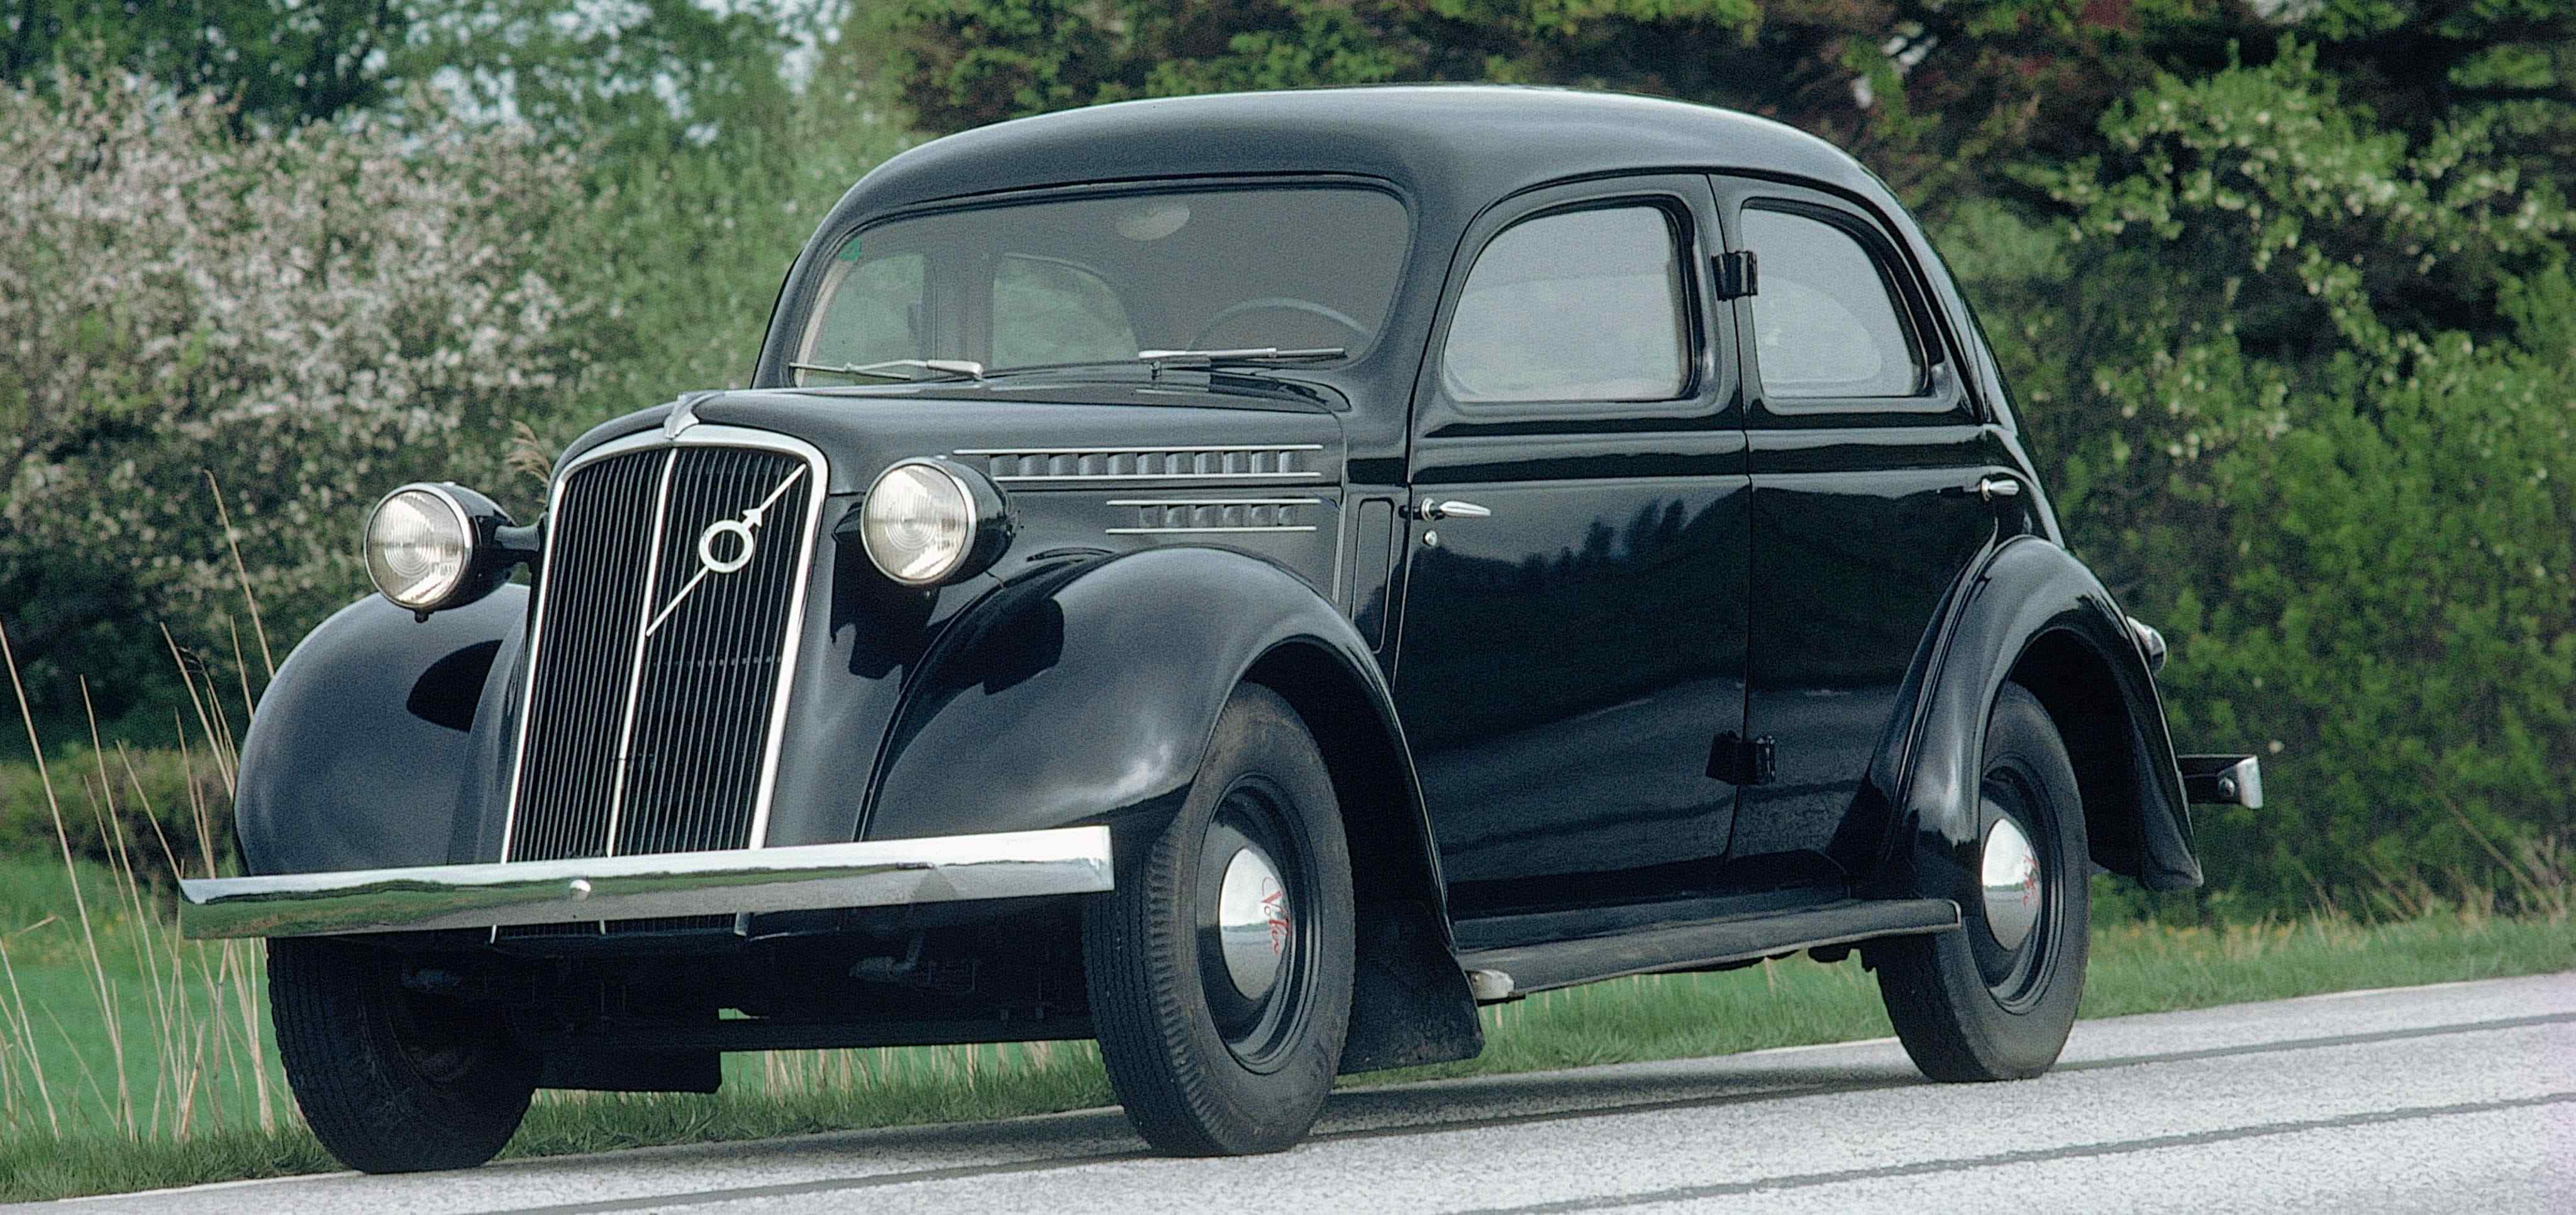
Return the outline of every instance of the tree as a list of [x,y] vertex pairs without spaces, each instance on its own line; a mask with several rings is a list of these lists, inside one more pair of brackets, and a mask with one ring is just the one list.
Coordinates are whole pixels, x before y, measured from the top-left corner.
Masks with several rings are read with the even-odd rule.
[[2558,772],[2576,758],[2576,505],[2569,411],[2576,399],[2567,251],[2576,222],[2554,183],[2521,178],[2499,143],[2500,120],[2473,112],[2411,136],[2349,103],[2315,47],[2284,40],[2269,60],[2189,80],[2166,75],[2103,118],[2107,154],[2031,174],[2070,218],[2033,226],[1986,207],[1951,254],[1976,269],[1974,289],[2013,320],[1999,327],[2038,445],[2063,461],[2057,504],[2084,553],[2137,612],[2166,626],[2178,655],[2165,680],[2176,735],[2267,744],[2279,805],[2259,816],[2229,811],[2204,822],[2218,883],[2271,906],[2367,896],[2422,873],[2459,875],[2467,885],[2510,885],[2488,849],[2576,831]]
[[[128,74],[94,82],[63,78],[46,94],[0,86],[0,294],[0,468],[0,573],[18,657],[48,671],[132,674],[159,643],[151,624],[166,621],[186,641],[221,642],[205,628],[234,605],[234,569],[209,478],[221,485],[251,582],[282,642],[364,590],[354,537],[373,496],[403,479],[455,479],[508,488],[499,470],[512,421],[547,417],[582,374],[587,351],[567,336],[586,305],[560,291],[549,264],[582,207],[568,155],[535,153],[515,134],[452,124],[398,132],[374,120],[237,137],[230,108],[206,93],[180,98]],[[63,677],[31,679],[60,711],[78,708],[77,685]]]
[[[1224,90],[1403,81],[1482,81],[1554,84],[1649,93],[1727,106],[1783,119],[1848,146],[1901,189],[1923,196],[1955,185],[1995,152],[2091,144],[2090,118],[2113,98],[2151,78],[2154,46],[2176,39],[2174,24],[2142,15],[2126,0],[1506,0],[1254,0],[1176,7],[1126,0],[907,0],[864,18],[867,37],[887,49],[894,85],[925,126],[945,131],[1023,114],[1123,98]],[[2215,20],[2260,29],[2238,0],[2215,0]]]
[[120,69],[148,78],[181,95],[210,91],[233,101],[232,118],[290,126],[376,105],[385,98],[387,65],[401,52],[413,14],[410,4],[389,0],[22,0],[6,18],[5,37],[0,37],[0,75],[24,87],[49,87],[59,66],[87,74]]

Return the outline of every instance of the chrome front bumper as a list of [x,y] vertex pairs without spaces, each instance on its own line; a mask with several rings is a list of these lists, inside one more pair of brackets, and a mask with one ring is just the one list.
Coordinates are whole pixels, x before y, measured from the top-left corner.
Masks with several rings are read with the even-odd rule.
[[512,863],[451,865],[182,881],[181,923],[190,938],[299,936],[864,907],[1100,892],[1112,889],[1110,833],[1104,825],[1023,832],[788,847]]

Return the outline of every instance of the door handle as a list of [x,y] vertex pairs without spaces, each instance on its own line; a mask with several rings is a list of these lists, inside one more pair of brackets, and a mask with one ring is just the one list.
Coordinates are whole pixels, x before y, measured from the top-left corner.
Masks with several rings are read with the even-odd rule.
[[1463,519],[1478,519],[1490,517],[1492,513],[1489,508],[1470,502],[1459,500],[1426,500],[1416,504],[1415,513],[1417,518],[1424,520]]
[[1973,496],[1984,502],[1990,503],[2020,496],[2023,486],[2017,478],[2000,475],[1990,475],[1981,478],[1971,486],[1960,487],[1943,492],[1965,496]]

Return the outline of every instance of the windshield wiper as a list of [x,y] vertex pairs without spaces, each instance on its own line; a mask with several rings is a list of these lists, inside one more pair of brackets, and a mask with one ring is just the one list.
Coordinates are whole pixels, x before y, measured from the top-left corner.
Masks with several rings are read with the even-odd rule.
[[[822,364],[792,361],[788,364],[793,370],[911,382],[919,382],[933,378],[966,378],[980,381],[985,378],[985,368],[979,361],[947,359],[899,359],[854,365]],[[935,373],[929,376],[909,374],[914,371]]]
[[1346,356],[1345,347],[1294,349],[1261,347],[1206,350],[1145,350],[1130,358],[1106,359],[1023,365],[996,369],[987,374],[999,377],[1116,367],[1146,367],[1156,380],[1167,370],[1213,370],[1232,367],[1280,366],[1329,361]]
[[1137,361],[1149,364],[1158,370],[1165,368],[1209,368],[1233,365],[1272,365],[1328,361],[1344,357],[1348,351],[1341,347],[1282,349],[1273,347],[1203,350],[1142,350],[1136,357]]

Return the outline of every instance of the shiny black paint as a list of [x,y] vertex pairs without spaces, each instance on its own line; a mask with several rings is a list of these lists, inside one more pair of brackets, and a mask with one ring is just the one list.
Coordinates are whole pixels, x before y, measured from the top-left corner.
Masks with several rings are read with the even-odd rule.
[[1777,779],[1746,790],[1727,864],[1731,885],[1792,885],[1857,877],[1875,850],[1880,824],[1856,795],[1888,723],[1902,708],[1900,689],[1949,589],[1998,537],[1999,518],[1993,506],[1957,492],[2004,456],[1977,427],[1903,426],[1831,431],[1756,429],[1752,445],[1753,661],[1747,735],[1776,739]]
[[[1188,789],[1227,695],[1263,658],[1282,646],[1310,647],[1328,658],[1389,740],[1402,737],[1382,675],[1351,621],[1297,574],[1244,554],[1199,547],[1175,547],[1055,565],[1003,587],[980,602],[928,653],[893,725],[872,797],[867,838],[907,838],[1109,821],[1143,810],[1177,805]],[[1419,803],[1386,809],[1408,818],[1419,835]]]
[[[1360,1059],[1421,1062],[1473,1038],[1474,1018],[1441,1020],[1456,974],[1421,987],[1428,950],[1450,948],[1441,863],[1461,912],[1577,937],[1670,906],[1919,894],[1928,873],[1971,863],[1978,742],[1995,687],[2019,671],[2072,729],[2098,861],[2164,890],[2199,880],[2156,692],[2107,592],[2065,551],[1987,352],[1937,255],[1881,185],[1841,152],[1776,124],[1672,103],[1502,89],[1436,87],[1142,102],[1010,123],[916,148],[875,171],[836,206],[784,285],[752,390],[699,397],[701,421],[793,433],[827,452],[830,522],[893,460],[970,448],[1316,444],[1315,533],[1220,537],[1111,535],[1134,514],[1109,499],[1187,496],[1184,484],[1008,486],[1022,533],[990,572],[932,592],[893,587],[848,543],[819,549],[769,841],[773,845],[1145,820],[1184,794],[1218,706],[1238,678],[1276,681],[1346,758],[1344,803],[1383,817],[1376,886],[1379,982],[1444,1029],[1408,1046],[1387,1017]],[[1082,378],[791,390],[783,367],[822,254],[864,223],[1004,191],[1121,189],[1140,179],[1231,175],[1366,177],[1408,200],[1415,239],[1386,338],[1359,363],[1255,377],[1104,371]],[[1700,376],[1687,400],[1637,409],[1477,414],[1440,398],[1430,351],[1475,249],[1512,217],[1568,199],[1661,191],[1690,216],[1703,268],[1743,197],[1766,189],[1853,209],[1904,261],[1924,326],[1944,354],[1935,407],[1888,416],[1771,412],[1736,357],[1743,310],[1698,285]],[[254,873],[496,859],[522,678],[526,591],[506,586],[483,602],[420,622],[373,597],[316,629],[281,671],[244,746],[241,834]],[[1779,735],[1781,784],[1739,791],[1707,775],[1710,740],[1729,729]],[[1529,738],[1565,754],[1526,787],[1476,790],[1495,752]],[[2021,477],[2026,496],[2001,512],[1943,493],[1989,470]],[[1630,713],[1634,754],[1582,745],[1584,712]],[[1405,513],[1423,495],[1482,501],[1495,518],[1424,524]],[[667,406],[603,424],[566,454],[661,425]],[[1478,631],[1505,614],[1544,626],[1534,637]],[[1800,720],[1804,700],[1834,701],[1830,729]]]
[[471,825],[481,819],[504,732],[503,722],[528,594],[524,586],[506,584],[475,603],[415,621],[412,613],[373,595],[329,617],[294,649],[267,690],[242,745],[235,822],[247,868],[254,873],[314,872],[490,859],[472,854]]
[[1765,392],[1754,320],[1760,296],[1739,302],[1753,497],[1752,669],[1747,734],[1776,739],[1776,781],[1746,790],[1726,868],[1729,885],[1752,888],[1850,881],[1866,874],[1886,829],[1885,804],[1861,794],[1865,773],[1906,704],[1905,684],[1954,589],[1992,546],[2024,529],[2019,499],[1984,502],[1972,490],[1989,473],[2034,481],[1987,415],[1961,355],[1966,330],[1943,315],[1936,291],[1901,248],[1893,212],[1848,195],[1775,180],[1721,174],[1710,179],[1731,233],[1747,204],[1784,207],[1840,226],[1866,248],[1887,274],[1927,372],[1918,396],[1898,399],[1773,399]]
[[1745,664],[1744,478],[1721,473],[1701,478],[1467,482],[1437,486],[1431,496],[1456,495],[1492,508],[1494,518],[1414,524],[1417,537],[1438,532],[1439,547],[1413,544],[1397,683],[1460,916],[1673,897],[1710,888],[1732,824],[1737,789],[1707,772],[1712,740],[1742,728]]
[[1565,208],[1643,203],[1665,209],[1680,243],[1690,317],[1691,383],[1669,401],[1464,403],[1449,398],[1436,354],[1419,373],[1411,475],[1414,504],[1456,497],[1491,509],[1491,517],[1407,522],[1396,695],[1415,746],[1455,914],[1464,920],[1675,899],[1710,889],[1732,825],[1737,789],[1709,774],[1713,739],[1742,729],[1746,665],[1746,454],[1732,368],[1732,321],[1699,267],[1722,246],[1704,178],[1656,174],[1532,190],[1490,210],[1471,226],[1448,289],[1453,304],[1476,250],[1515,224]]
[[[1206,387],[1206,375],[1186,384],[1178,372],[1168,384],[1148,383],[1140,378],[1084,384],[996,380],[983,387],[963,383],[743,391],[706,398],[693,410],[698,421],[792,434],[822,449],[830,463],[830,493],[861,494],[885,468],[900,459],[973,449],[1210,445],[1328,444],[1316,466],[1324,486],[1339,482],[1341,421],[1327,408],[1301,398],[1244,394]],[[659,407],[602,424],[575,440],[564,456],[568,460],[613,439],[656,428],[670,410]]]
[[2109,591],[2070,553],[2039,536],[2020,536],[2000,546],[1951,596],[1899,698],[1906,710],[1894,719],[1864,781],[1859,800],[1887,814],[1885,848],[1860,886],[1888,897],[1923,889],[1944,889],[1975,866],[1983,728],[1998,688],[2015,679],[2038,690],[2074,754],[2095,861],[2157,890],[2189,889],[2201,882],[2179,770],[2152,678]]

